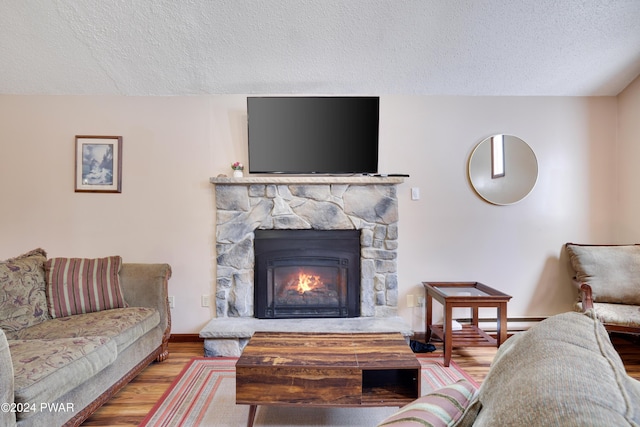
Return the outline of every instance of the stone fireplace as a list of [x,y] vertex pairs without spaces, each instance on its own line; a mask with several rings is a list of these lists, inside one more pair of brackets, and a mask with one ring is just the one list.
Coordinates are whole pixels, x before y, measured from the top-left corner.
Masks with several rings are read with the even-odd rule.
[[[405,181],[403,177],[333,176],[261,176],[238,178],[219,177],[209,179],[215,185],[216,205],[216,316],[199,333],[205,340],[205,356],[238,356],[255,331],[340,332],[400,332],[407,340],[413,331],[397,314],[398,290],[397,263],[398,233],[398,210],[397,185]],[[323,301],[317,293],[301,297],[288,290],[295,307],[282,318],[263,316],[256,304],[256,268],[260,271],[261,257],[256,255],[256,241],[272,231],[310,232],[315,235],[331,230],[353,232],[359,242],[354,259],[340,255],[330,250],[305,267],[320,268],[312,276],[330,275],[322,279],[330,283]],[[312,301],[323,309],[336,304],[341,316],[346,311],[345,317],[337,317],[334,312],[301,316],[296,311],[304,301]],[[344,294],[343,286],[347,281],[354,282],[358,296],[345,304],[339,301],[335,304],[330,299]],[[346,279],[345,263],[357,265],[359,278]],[[286,255],[305,252],[308,248],[293,246]],[[285,269],[279,273],[292,273]],[[280,279],[290,283],[290,278]]]
[[216,317],[254,317],[254,248],[255,230],[360,230],[360,316],[384,317],[397,314],[397,265],[398,211],[396,187],[404,179],[395,177],[359,177],[282,177],[212,178],[216,193],[216,250],[217,254],[216,307]]

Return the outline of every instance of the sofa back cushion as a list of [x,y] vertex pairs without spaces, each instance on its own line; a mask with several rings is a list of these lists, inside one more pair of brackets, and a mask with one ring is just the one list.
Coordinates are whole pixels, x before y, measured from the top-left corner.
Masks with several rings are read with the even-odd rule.
[[104,258],[93,259],[75,258],[52,258],[45,263],[45,267],[47,283],[47,302],[50,315],[54,318],[118,308],[123,308],[127,306],[120,285],[119,276],[122,260],[118,255]]
[[530,427],[558,425],[585,426],[623,426],[640,425],[640,382],[627,375],[623,363],[611,343],[606,331],[591,309],[587,315],[575,312],[570,312],[550,317],[524,332],[511,337],[500,347],[489,372],[482,384],[478,394],[481,408],[473,427],[491,426]]
[[20,256],[0,262],[0,328],[9,333],[40,323],[49,318],[45,294],[45,275],[43,266],[46,260],[46,252],[42,249],[36,249]]
[[594,302],[621,303],[625,304],[640,305],[640,245],[584,245],[568,243],[566,247],[572,267],[575,271],[577,281],[588,284],[591,288]]

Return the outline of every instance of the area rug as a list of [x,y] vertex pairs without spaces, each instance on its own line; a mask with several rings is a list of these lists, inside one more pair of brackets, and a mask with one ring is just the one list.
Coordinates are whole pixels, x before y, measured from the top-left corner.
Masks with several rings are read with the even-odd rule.
[[[217,358],[195,358],[190,361],[141,423],[145,427],[175,427],[202,426],[237,427],[246,425],[249,411],[248,405],[235,405],[235,365],[237,358]],[[397,411],[397,407],[363,408],[310,408],[275,406],[258,406],[254,427],[330,426],[339,427],[374,426],[389,415]],[[452,361],[449,367],[444,367],[442,357],[419,355],[418,359],[422,366],[422,386],[421,395],[463,378],[479,386],[471,377]]]

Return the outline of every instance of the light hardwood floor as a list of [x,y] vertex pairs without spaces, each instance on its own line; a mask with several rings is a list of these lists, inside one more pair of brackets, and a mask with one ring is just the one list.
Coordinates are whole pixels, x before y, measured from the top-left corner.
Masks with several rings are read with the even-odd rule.
[[[170,356],[165,362],[152,364],[86,421],[82,426],[137,426],[151,409],[190,359],[194,357],[201,357],[203,353],[203,342],[170,342]],[[486,347],[476,348],[453,348],[452,359],[479,383],[483,381],[489,369],[490,364],[496,352],[496,348]],[[618,335],[611,337],[625,364],[628,374],[640,381],[640,337]],[[437,348],[436,353],[442,353],[441,347],[436,343]]]

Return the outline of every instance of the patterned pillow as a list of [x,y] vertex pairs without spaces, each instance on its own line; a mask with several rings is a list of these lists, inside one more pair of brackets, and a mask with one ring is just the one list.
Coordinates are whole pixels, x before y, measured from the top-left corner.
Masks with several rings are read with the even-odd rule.
[[45,268],[47,284],[47,301],[50,315],[55,318],[110,309],[126,307],[119,280],[119,276],[122,260],[118,255],[105,258],[93,259],[71,258],[52,258],[45,263]]
[[45,292],[45,278],[43,266],[46,259],[46,252],[42,249],[36,249],[12,259],[0,262],[0,328],[7,332],[13,332],[40,323],[49,318],[47,311]]
[[413,402],[401,408],[398,412],[381,422],[378,427],[386,426],[401,427],[431,426],[439,427],[453,426],[463,415],[468,406],[473,399],[476,393],[475,387],[465,379],[461,379],[455,383],[441,388],[417,399]]

